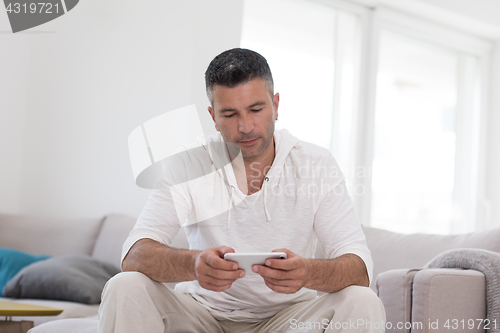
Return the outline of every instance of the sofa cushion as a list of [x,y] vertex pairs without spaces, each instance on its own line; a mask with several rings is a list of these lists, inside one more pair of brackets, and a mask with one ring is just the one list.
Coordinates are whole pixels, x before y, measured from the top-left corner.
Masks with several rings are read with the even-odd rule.
[[[396,326],[397,323],[406,323],[411,322],[412,296],[412,289],[414,276],[420,269],[399,269],[380,273],[376,281],[377,294],[384,305],[386,312],[386,322]],[[394,332],[403,333],[411,333],[411,327],[399,327],[401,328],[387,326],[386,333]]]
[[122,247],[125,241],[133,227],[137,219],[128,216],[116,214],[111,214],[105,218],[101,229],[92,252],[92,257],[99,260],[111,263],[117,267],[121,267],[121,257]]
[[97,316],[81,318],[71,318],[54,321],[49,322],[39,326],[35,327],[28,332],[32,333],[69,333],[67,332],[76,333],[96,333],[98,329],[99,320]]
[[[485,277],[483,273],[473,270],[449,269],[423,269],[416,274],[413,281],[413,301],[411,318],[414,323],[427,323],[427,329],[417,330],[412,328],[411,332],[464,332],[471,333],[498,332],[498,323],[496,329],[486,330],[480,325],[480,320],[486,318],[487,310]],[[490,328],[496,327],[494,321],[490,320]],[[494,317],[494,320],[498,321],[498,317]],[[445,327],[447,320],[449,325]]]
[[23,268],[28,265],[41,260],[49,258],[49,256],[41,255],[33,255],[12,249],[8,248],[0,248],[0,296],[2,296],[2,292],[4,285],[8,282]]
[[402,234],[380,229],[368,227],[363,228],[366,237],[368,246],[371,252],[374,263],[374,282],[379,273],[394,269],[411,268],[421,268],[438,254],[447,250],[459,248],[475,248],[493,251],[500,252],[500,228],[479,232],[465,234],[453,235],[415,234]]
[[119,272],[118,268],[111,264],[96,260],[88,256],[80,255],[68,255],[66,256],[56,257],[32,264],[24,268],[6,284],[3,291],[6,297],[25,298],[33,298],[59,300],[64,300],[89,304],[96,304],[100,303],[100,296],[106,282],[113,276]]
[[96,333],[98,329],[99,323],[99,319],[96,315],[92,317],[82,318],[71,318],[49,322],[39,326],[37,326],[30,330],[30,333],[69,333],[67,332],[76,333]]
[[95,241],[101,226],[103,218],[85,219],[61,219],[8,215],[0,214],[0,243],[2,247],[6,247],[29,253],[50,255],[53,256],[74,253],[90,255],[94,246]]

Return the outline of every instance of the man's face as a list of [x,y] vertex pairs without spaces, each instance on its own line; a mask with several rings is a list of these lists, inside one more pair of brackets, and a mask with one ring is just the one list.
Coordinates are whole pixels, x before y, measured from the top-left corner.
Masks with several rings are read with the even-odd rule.
[[208,109],[215,123],[216,128],[221,134],[225,141],[234,143],[238,145],[242,152],[243,158],[248,159],[252,159],[257,157],[264,153],[274,153],[274,145],[270,145],[273,141],[274,123],[278,116],[279,93],[271,97],[263,79],[254,79],[232,88],[216,85],[212,91],[213,103],[213,108],[209,107]]

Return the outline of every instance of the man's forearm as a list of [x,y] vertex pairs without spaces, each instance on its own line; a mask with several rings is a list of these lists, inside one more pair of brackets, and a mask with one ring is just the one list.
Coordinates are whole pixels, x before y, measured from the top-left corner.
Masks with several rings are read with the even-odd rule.
[[361,258],[354,254],[346,254],[334,259],[306,259],[307,270],[308,278],[304,287],[315,290],[326,292],[335,292],[351,285],[369,286],[369,279],[364,262]]
[[134,244],[124,259],[122,265],[123,271],[137,271],[142,273],[154,280],[161,282],[179,282],[196,280],[195,265],[196,256],[202,251],[197,251],[171,248],[167,246],[150,239],[141,239]]

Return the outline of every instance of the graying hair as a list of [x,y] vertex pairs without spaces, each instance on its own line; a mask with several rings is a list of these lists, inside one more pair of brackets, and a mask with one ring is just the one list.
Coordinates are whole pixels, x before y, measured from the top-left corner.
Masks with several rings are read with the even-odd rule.
[[260,78],[265,80],[267,88],[272,98],[274,94],[274,85],[271,70],[265,58],[257,52],[251,50],[239,48],[235,48],[223,52],[214,58],[209,65],[205,73],[206,93],[211,105],[213,106],[213,98],[212,93],[215,85],[219,85],[231,88],[256,78]]

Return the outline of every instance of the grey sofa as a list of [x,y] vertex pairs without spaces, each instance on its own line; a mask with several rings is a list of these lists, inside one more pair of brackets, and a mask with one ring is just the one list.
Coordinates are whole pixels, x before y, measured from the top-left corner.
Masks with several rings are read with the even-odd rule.
[[[400,234],[373,228],[364,228],[368,244],[372,252],[374,263],[374,275],[378,278],[371,286],[378,294],[385,306],[387,318],[387,332],[442,332],[446,331],[465,332],[486,332],[480,324],[486,317],[485,277],[483,273],[473,270],[433,268],[423,268],[428,262],[441,253],[448,250],[462,248],[483,249],[500,253],[500,228],[480,232],[458,235]],[[497,318],[497,328],[500,324],[500,318]],[[468,325],[474,321],[473,328]]]
[[[485,318],[486,307],[485,298],[485,278],[482,273],[471,270],[443,269],[421,269],[425,264],[441,252],[455,248],[477,248],[500,252],[500,228],[471,234],[442,236],[438,235],[415,234],[405,235],[375,228],[363,227],[374,262],[374,279],[371,286],[379,295],[386,308],[387,320],[394,326],[387,332],[433,332],[427,326],[420,330],[407,328],[414,322],[430,323],[438,319]],[[135,222],[134,218],[117,214],[95,219],[50,219],[4,215],[0,215],[0,247],[9,247],[30,253],[54,255],[72,253],[82,253],[119,266],[122,245]],[[47,317],[14,318],[14,320],[33,320],[35,324],[34,333],[53,332],[75,333],[96,331],[98,306],[50,300],[36,300],[26,299],[17,301],[63,308],[64,312],[57,316]],[[180,232],[171,246],[182,248],[188,248],[184,233]],[[62,318],[73,318],[65,321],[54,321]],[[402,328],[395,327],[400,322],[404,324]],[[469,332],[485,332],[479,329]],[[321,258],[321,253],[317,251],[317,256]]]

